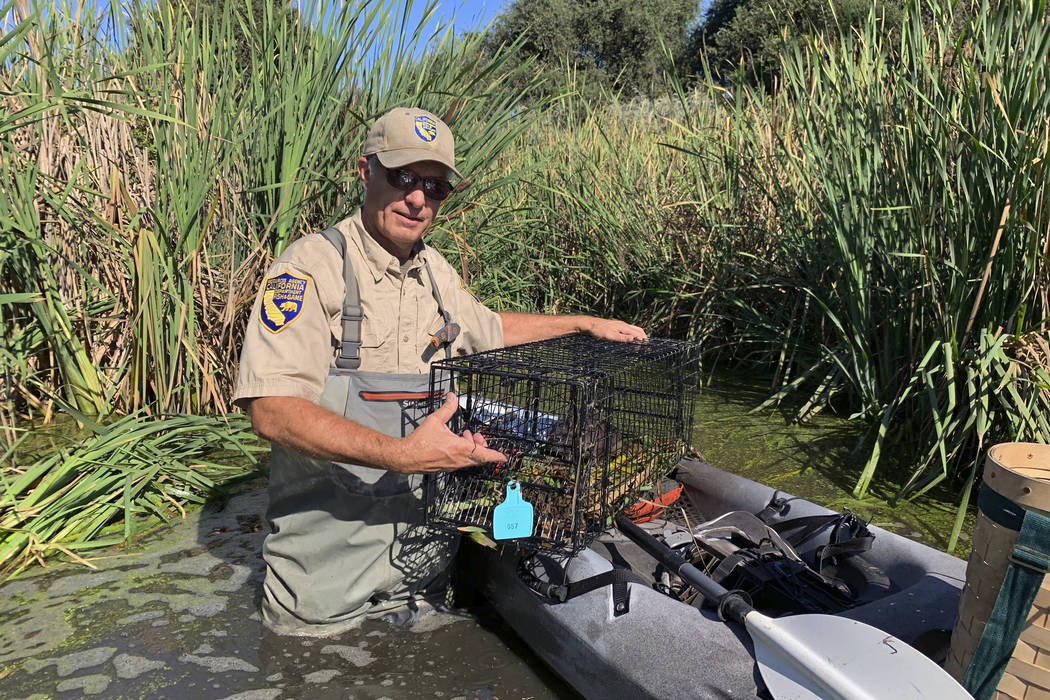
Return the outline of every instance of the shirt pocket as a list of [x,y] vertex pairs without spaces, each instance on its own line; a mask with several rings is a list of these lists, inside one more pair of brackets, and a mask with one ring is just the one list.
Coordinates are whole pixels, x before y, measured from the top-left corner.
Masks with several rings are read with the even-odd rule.
[[387,368],[383,371],[394,371],[390,369],[396,365],[396,355],[393,351],[396,347],[393,341],[395,329],[391,320],[371,322],[367,319],[362,322],[360,355],[363,363],[361,368],[376,371]]
[[361,342],[362,348],[375,349],[381,348],[390,343],[394,330],[392,322],[370,322],[365,319],[362,323],[361,338]]

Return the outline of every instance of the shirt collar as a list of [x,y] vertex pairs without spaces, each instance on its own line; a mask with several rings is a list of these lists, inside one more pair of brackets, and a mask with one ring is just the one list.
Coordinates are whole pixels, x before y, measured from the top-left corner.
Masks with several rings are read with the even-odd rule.
[[[356,241],[375,282],[379,281],[387,273],[399,275],[401,271],[401,264],[397,257],[392,255],[387,251],[368,233],[363,224],[360,209],[351,218],[352,239]],[[416,269],[424,265],[428,248],[421,239],[415,244],[406,272]]]

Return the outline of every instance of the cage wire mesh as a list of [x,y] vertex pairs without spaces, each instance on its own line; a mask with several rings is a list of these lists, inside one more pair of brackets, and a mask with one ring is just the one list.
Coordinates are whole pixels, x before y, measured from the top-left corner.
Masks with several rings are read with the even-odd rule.
[[664,338],[626,344],[577,334],[435,362],[431,367],[432,410],[437,408],[449,387],[459,396],[460,409],[449,423],[454,432],[470,431],[484,435],[490,446],[508,455],[507,461],[430,476],[426,482],[427,522],[433,527],[450,530],[473,526],[491,532],[494,507],[503,502],[508,481],[519,481],[522,498],[533,505],[534,525],[532,537],[512,541],[527,548],[569,555],[578,551],[611,524],[613,516],[635,501],[642,491],[671,471],[685,453],[692,429],[694,401],[699,378],[699,345]]

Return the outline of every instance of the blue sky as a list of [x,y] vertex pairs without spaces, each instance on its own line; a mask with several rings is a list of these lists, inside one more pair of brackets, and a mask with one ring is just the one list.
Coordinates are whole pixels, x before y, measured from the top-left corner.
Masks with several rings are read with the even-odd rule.
[[[499,14],[510,4],[511,0],[439,0],[436,15],[439,20],[445,22],[454,20],[454,25],[457,33],[474,27],[480,24],[486,24]],[[422,12],[426,0],[417,0],[413,8],[413,19],[418,18]]]
[[[485,25],[510,4],[512,0],[438,0],[435,19],[443,23],[453,21],[457,33],[474,27],[480,24]],[[411,16],[412,21],[418,21],[428,0],[414,0]],[[111,0],[93,0],[96,7],[108,6]],[[303,0],[294,0],[297,4]]]
[[[509,6],[512,0],[438,0],[434,20],[435,24],[439,22],[443,25],[453,21],[456,35],[478,26],[483,26],[487,24]],[[413,0],[412,12],[409,16],[408,26],[415,26],[423,14],[423,8],[427,5],[427,0]]]
[[[514,0],[436,0],[436,9],[428,29],[436,29],[439,24],[444,28],[450,21],[453,25],[455,34],[487,25],[511,4]],[[412,7],[406,27],[416,27],[430,0],[375,0],[392,5],[396,2],[412,2]],[[141,2],[145,0],[87,0],[86,6],[91,6],[92,2],[95,8],[100,11],[108,11],[113,2],[118,8],[125,2]],[[311,0],[290,0],[294,5],[301,6]],[[40,2],[46,14],[51,2]],[[84,0],[72,0],[74,6]],[[30,8],[37,3],[33,0],[29,1]]]

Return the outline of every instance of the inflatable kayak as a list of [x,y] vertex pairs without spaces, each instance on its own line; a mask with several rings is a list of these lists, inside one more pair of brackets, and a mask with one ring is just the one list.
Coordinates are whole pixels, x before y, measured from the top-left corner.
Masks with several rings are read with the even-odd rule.
[[[724,621],[700,596],[689,597],[675,575],[620,531],[610,530],[573,558],[558,560],[527,555],[513,549],[465,548],[463,563],[484,596],[530,648],[586,698],[742,698],[770,696],[755,658],[755,643],[742,625]],[[674,509],[686,525],[649,514],[635,519],[666,543],[714,552],[709,568],[712,575],[746,571],[748,580],[725,578],[734,585],[754,584],[755,608],[773,618],[815,611],[865,623],[923,651],[936,661],[946,650],[965,577],[965,561],[871,525],[842,535],[843,522],[832,511],[693,460],[683,460],[673,476],[683,486]],[[768,545],[795,524],[809,531],[797,549],[813,566],[796,563],[794,554],[769,556]],[[732,547],[756,526],[767,534],[751,535],[747,552],[718,552],[719,542]],[[779,570],[792,580],[776,586],[762,586],[763,571],[774,577]],[[756,572],[740,564],[750,560],[766,562]]]

